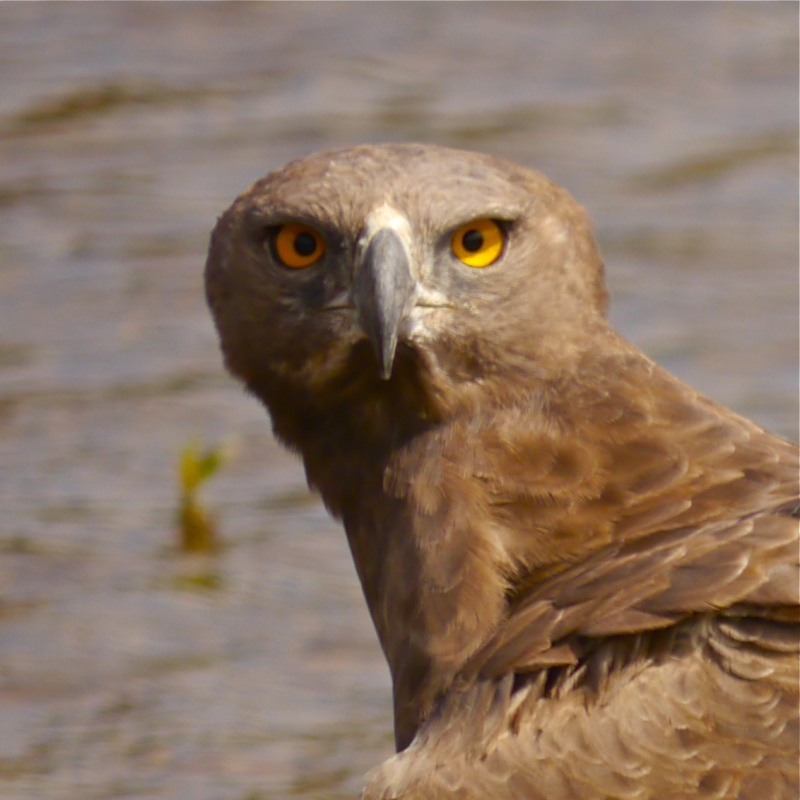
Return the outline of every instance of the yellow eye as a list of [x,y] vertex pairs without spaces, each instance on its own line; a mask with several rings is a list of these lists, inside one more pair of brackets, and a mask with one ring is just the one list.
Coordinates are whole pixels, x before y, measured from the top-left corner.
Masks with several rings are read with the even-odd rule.
[[284,266],[295,269],[302,269],[312,265],[321,259],[325,252],[325,244],[319,233],[307,225],[296,223],[289,223],[280,227],[275,238],[275,250],[278,257]]
[[498,223],[490,219],[480,219],[462,226],[455,231],[451,240],[451,247],[455,256],[464,263],[473,267],[480,268],[488,266],[497,261],[502,254],[505,242],[505,233]]

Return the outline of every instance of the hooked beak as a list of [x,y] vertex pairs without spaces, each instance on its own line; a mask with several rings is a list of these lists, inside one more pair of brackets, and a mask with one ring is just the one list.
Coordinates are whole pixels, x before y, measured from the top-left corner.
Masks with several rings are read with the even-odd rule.
[[413,304],[416,283],[410,272],[410,262],[407,248],[398,234],[394,229],[386,227],[377,230],[368,240],[354,281],[353,298],[359,317],[360,323],[371,344],[379,364],[381,379],[388,380],[391,375],[400,326]]

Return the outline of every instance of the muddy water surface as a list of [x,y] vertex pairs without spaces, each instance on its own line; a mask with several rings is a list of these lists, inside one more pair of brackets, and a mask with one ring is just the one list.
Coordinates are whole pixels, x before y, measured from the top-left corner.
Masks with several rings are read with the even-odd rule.
[[[319,148],[366,141],[422,140],[486,150],[539,168],[566,186],[592,211],[606,258],[616,324],[651,355],[717,399],[796,439],[797,277],[797,7],[793,4],[44,4],[0,6],[0,607],[0,797],[8,800],[345,798],[356,794],[364,772],[391,752],[389,684],[341,532],[307,490],[298,463],[273,443],[265,414],[224,375],[200,286],[207,236],[216,216],[247,184],[288,159]],[[226,546],[214,555],[181,555],[174,545],[177,452],[194,437],[210,442],[232,441],[236,456],[203,495],[217,516]]]

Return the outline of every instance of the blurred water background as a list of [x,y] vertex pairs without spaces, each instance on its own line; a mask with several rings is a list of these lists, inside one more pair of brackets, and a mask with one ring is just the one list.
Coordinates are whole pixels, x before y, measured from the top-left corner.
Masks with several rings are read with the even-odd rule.
[[[342,533],[307,492],[299,464],[272,442],[265,413],[223,373],[200,282],[208,234],[217,214],[252,181],[287,160],[320,148],[369,141],[420,140],[484,150],[536,167],[567,187],[592,212],[607,263],[614,321],[627,336],[660,362],[716,399],[790,438],[797,438],[798,94],[798,5],[793,3],[307,3],[297,4],[5,3],[0,6],[0,776],[0,797],[11,800],[346,798],[356,796],[365,770],[391,753],[389,679],[364,607]],[[226,545],[218,553],[185,555],[176,547],[177,454],[191,439],[238,442],[236,456],[206,490]]]

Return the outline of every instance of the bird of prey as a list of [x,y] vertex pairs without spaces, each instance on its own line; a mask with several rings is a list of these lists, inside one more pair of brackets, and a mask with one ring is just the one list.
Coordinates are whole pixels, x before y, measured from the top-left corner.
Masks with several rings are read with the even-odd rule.
[[516,800],[730,798],[798,800],[798,448],[706,398],[659,367],[609,327],[601,256],[587,214],[566,192],[539,173],[486,155],[426,145],[390,144],[327,151],[291,163],[255,183],[220,217],[212,235],[206,270],[207,293],[227,366],[268,409],[276,437],[303,457],[307,478],[345,529],[363,591],[392,676],[397,754],[370,773],[363,797],[369,800]]

